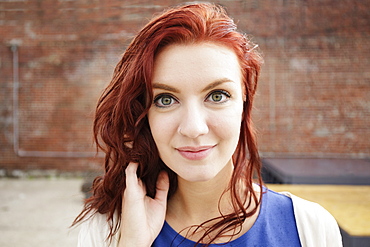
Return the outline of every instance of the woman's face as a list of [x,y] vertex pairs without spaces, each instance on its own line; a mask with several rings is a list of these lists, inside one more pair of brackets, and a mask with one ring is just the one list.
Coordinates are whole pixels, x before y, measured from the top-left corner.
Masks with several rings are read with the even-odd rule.
[[185,180],[194,182],[207,181],[213,178],[227,165],[232,165],[232,156],[236,148],[239,139],[243,108],[243,93],[241,69],[236,54],[228,47],[211,43],[183,45],[177,44],[168,46],[158,54],[155,60],[152,84],[154,100],[149,110],[148,117],[150,128],[161,158],[165,164],[181,178]]

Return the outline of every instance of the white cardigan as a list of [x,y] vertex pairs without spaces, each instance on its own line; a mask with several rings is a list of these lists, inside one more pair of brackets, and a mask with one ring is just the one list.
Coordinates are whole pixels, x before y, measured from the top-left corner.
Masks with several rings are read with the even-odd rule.
[[[316,203],[308,201],[293,195],[288,192],[282,192],[280,193],[287,196],[292,199],[295,217],[300,240],[302,247],[342,247],[342,239],[338,225],[336,221],[332,215],[320,205]],[[82,223],[78,239],[78,247],[118,247],[119,237],[119,232],[114,236],[112,242],[110,243],[106,240],[109,231],[109,227],[105,216],[97,213],[90,219],[83,223]]]
[[342,239],[338,225],[336,221],[332,215],[325,209],[320,205],[316,203],[302,199],[302,198],[295,196],[288,192],[281,192],[281,194],[284,194],[292,199],[295,217],[300,240],[302,247],[343,247]]

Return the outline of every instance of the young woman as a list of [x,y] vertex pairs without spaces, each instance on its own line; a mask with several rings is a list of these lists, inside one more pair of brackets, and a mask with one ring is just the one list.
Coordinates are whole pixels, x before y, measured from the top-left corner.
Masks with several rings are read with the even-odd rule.
[[254,45],[243,35],[236,31],[236,26],[221,7],[211,4],[203,3],[182,6],[170,9],[152,20],[138,34],[127,49],[115,70],[113,79],[101,97],[97,107],[94,125],[95,141],[106,154],[104,175],[95,179],[93,187],[93,196],[87,200],[85,207],[74,223],[83,222],[79,238],[79,246],[201,246],[291,246],[341,246],[341,237],[336,223],[332,216],[320,206],[288,194],[278,194],[263,187],[260,172],[261,166],[251,119],[251,110],[261,64],[261,58]]

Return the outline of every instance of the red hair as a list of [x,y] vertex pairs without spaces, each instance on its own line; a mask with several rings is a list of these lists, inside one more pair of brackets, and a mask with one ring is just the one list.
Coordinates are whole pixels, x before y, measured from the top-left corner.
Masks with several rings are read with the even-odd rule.
[[[169,9],[149,22],[139,33],[130,44],[114,71],[114,77],[99,100],[96,110],[94,125],[94,135],[97,146],[105,152],[105,174],[95,179],[93,185],[93,195],[85,202],[85,207],[73,224],[77,223],[85,219],[88,215],[96,213],[107,214],[110,225],[110,234],[106,238],[111,238],[118,230],[120,225],[122,196],[125,188],[125,169],[129,163],[133,161],[139,163],[138,176],[145,184],[148,196],[154,197],[157,177],[161,170],[166,170],[170,178],[170,185],[169,198],[177,190],[177,175],[167,167],[160,158],[148,124],[147,114],[153,99],[151,82],[154,60],[158,52],[164,47],[171,44],[185,43],[212,42],[230,47],[238,56],[242,71],[246,98],[244,104],[244,110],[239,141],[233,157],[234,165],[234,170],[230,184],[230,191],[235,212],[203,223],[215,222],[198,242],[202,242],[208,237],[210,232],[217,232],[216,236],[209,241],[210,243],[230,230],[241,230],[241,226],[244,220],[255,213],[260,202],[260,198],[254,190],[252,183],[254,176],[261,187],[262,183],[260,171],[261,165],[251,118],[252,103],[256,90],[258,77],[262,60],[255,47],[245,36],[236,30],[236,25],[222,7],[212,4],[203,3],[182,6]],[[237,186],[241,181],[246,189],[245,195],[240,195]],[[256,206],[250,209],[253,200]],[[119,220],[114,219],[116,212]],[[251,198],[247,203],[245,198]]]

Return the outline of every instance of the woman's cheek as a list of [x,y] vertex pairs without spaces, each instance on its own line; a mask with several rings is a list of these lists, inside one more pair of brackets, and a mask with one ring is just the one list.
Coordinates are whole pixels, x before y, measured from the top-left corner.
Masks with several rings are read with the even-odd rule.
[[175,117],[170,115],[170,114],[157,113],[153,113],[150,117],[149,119],[149,123],[152,134],[156,142],[162,139],[166,139],[166,136],[171,135],[169,134],[176,130],[176,119]]

